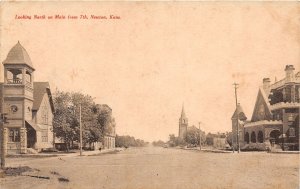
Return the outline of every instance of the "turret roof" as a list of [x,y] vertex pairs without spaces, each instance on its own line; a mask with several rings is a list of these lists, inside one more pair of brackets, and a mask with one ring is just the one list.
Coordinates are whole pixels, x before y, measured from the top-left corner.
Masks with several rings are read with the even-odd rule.
[[232,116],[232,120],[233,119],[237,118],[238,115],[239,119],[240,120],[246,120],[247,118],[240,104],[238,104],[234,113]]
[[8,54],[6,59],[3,62],[4,66],[6,64],[25,64],[34,69],[30,58],[25,48],[21,45],[19,41],[18,42],[14,47],[12,47]]

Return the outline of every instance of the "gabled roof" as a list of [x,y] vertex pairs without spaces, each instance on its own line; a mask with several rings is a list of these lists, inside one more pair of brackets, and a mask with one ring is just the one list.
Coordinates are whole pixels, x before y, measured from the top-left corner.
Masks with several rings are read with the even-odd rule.
[[50,88],[49,82],[34,82],[33,88],[34,90],[33,94],[33,98],[34,98],[32,110],[38,110],[40,108],[44,95],[47,94],[49,98],[49,102],[53,113],[54,111],[54,107],[51,93]]
[[238,116],[239,120],[246,120],[247,118],[240,104],[238,104],[236,109],[234,113],[231,118],[232,119],[236,119]]
[[[257,106],[262,105],[259,103],[263,103],[266,106],[264,106],[267,114],[268,112],[268,115],[272,115],[272,113],[270,109],[270,105],[268,97],[269,94],[265,94],[270,92],[269,90],[265,90],[261,87],[260,86],[256,100],[255,106],[253,111],[251,120],[253,121],[254,119],[255,114],[256,116],[256,111],[257,111],[259,107]],[[262,99],[262,102],[261,101]]]
[[19,41],[18,42],[14,47],[12,47],[8,54],[6,59],[3,62],[4,66],[6,64],[25,64],[34,69],[30,58],[25,48],[21,45]]

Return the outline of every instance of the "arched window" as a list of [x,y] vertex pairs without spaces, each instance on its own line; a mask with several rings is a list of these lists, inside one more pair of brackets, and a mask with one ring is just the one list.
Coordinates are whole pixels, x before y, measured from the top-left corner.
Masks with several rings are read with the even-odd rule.
[[254,131],[251,133],[251,141],[252,143],[256,143],[256,135]]
[[7,83],[12,84],[18,84],[22,83],[23,78],[22,74],[22,70],[20,69],[8,69],[7,71],[7,75],[6,77]]
[[260,131],[258,133],[258,138],[257,138],[259,143],[263,143],[264,139],[263,137],[263,133],[264,132]]
[[248,145],[249,143],[249,137],[250,139],[249,134],[247,131],[245,134],[245,138],[244,136],[245,140],[245,141]]

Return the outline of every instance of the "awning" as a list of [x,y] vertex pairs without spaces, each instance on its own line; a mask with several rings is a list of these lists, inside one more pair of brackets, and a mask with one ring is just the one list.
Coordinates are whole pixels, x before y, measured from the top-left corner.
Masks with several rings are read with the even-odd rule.
[[42,129],[36,124],[31,121],[29,121],[25,120],[25,122],[31,126],[34,130],[39,131]]

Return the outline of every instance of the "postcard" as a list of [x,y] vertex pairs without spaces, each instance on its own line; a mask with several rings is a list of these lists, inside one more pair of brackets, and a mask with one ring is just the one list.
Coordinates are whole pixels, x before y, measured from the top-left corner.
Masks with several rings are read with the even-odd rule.
[[0,45],[0,94],[1,158],[0,185],[3,189],[26,188],[58,188],[153,189],[292,189],[299,188],[300,68],[300,8],[298,2],[215,1],[123,1],[2,1],[1,6]]

